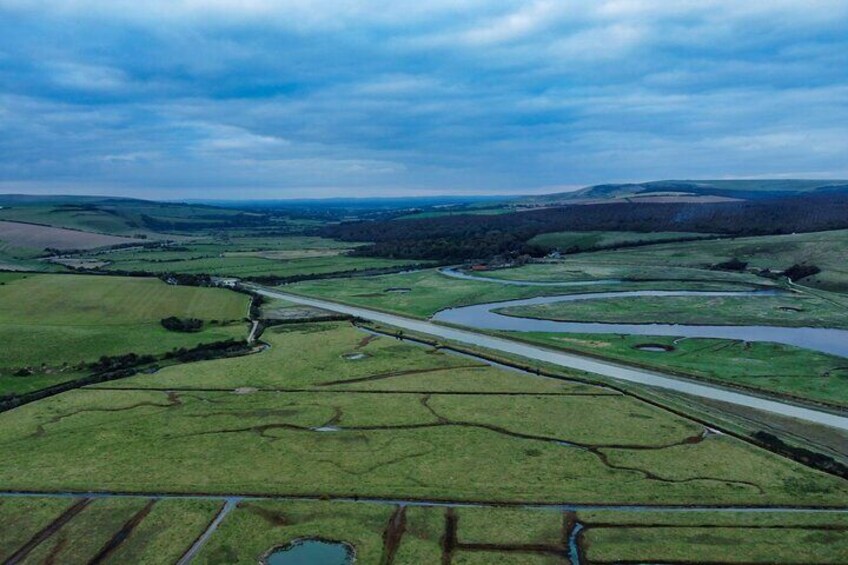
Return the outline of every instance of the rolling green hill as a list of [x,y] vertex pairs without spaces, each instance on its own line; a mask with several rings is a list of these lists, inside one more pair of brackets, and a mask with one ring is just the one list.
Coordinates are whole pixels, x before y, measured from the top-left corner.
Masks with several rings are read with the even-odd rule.
[[576,191],[534,196],[521,200],[524,204],[545,205],[591,200],[639,199],[645,198],[656,202],[658,198],[671,199],[678,199],[682,198],[711,200],[727,198],[749,200],[793,196],[809,193],[848,192],[848,181],[842,180],[769,179],[760,180],[666,180],[637,183],[605,184],[590,186]]

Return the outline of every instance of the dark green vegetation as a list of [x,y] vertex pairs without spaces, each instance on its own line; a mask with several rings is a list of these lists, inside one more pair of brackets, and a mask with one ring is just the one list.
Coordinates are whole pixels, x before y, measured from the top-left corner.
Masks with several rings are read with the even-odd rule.
[[252,356],[170,367],[151,375],[139,375],[105,386],[75,390],[0,414],[0,483],[9,489],[156,492],[166,485],[171,492],[247,493],[511,501],[558,501],[628,503],[842,505],[848,498],[844,480],[810,469],[732,437],[708,434],[703,426],[609,389],[534,377],[482,366],[479,362],[371,336],[344,324],[310,324],[269,330],[264,337],[272,348]]
[[[249,297],[224,290],[170,286],[157,279],[38,274],[5,276],[0,289],[0,336],[4,345],[0,365],[0,394],[20,394],[79,377],[83,373],[96,368],[90,366],[103,356],[118,356],[128,354],[160,354],[179,348],[243,337],[247,334],[243,320],[247,312]],[[203,330],[188,334],[168,331],[159,322],[169,316],[203,319]]]

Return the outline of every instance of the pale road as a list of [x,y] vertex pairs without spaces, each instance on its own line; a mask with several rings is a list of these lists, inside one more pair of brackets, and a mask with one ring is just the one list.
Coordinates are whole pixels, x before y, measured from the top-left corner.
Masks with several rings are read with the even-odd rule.
[[553,350],[488,335],[474,331],[445,326],[430,322],[324,300],[304,297],[254,285],[243,285],[262,295],[345,314],[456,342],[516,355],[566,368],[575,369],[611,378],[670,390],[690,395],[757,409],[839,429],[848,432],[848,417],[837,414],[722,388],[681,379],[666,374],[629,367],[580,355]]

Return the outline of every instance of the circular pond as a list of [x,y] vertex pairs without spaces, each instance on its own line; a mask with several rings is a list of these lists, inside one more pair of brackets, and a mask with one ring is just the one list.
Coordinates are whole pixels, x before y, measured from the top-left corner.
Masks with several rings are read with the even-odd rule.
[[262,560],[265,565],[348,565],[354,562],[354,551],[351,545],[341,542],[333,542],[315,539],[301,539],[279,548],[273,550]]

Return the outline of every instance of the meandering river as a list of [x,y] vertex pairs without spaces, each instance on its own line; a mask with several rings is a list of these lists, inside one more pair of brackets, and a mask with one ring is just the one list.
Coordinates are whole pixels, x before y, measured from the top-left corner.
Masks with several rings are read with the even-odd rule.
[[825,328],[799,327],[708,325],[608,323],[558,321],[517,317],[498,313],[497,310],[511,307],[618,298],[700,296],[704,297],[727,296],[748,296],[752,298],[774,296],[782,291],[623,291],[615,292],[588,293],[514,300],[447,309],[439,312],[432,317],[433,321],[461,325],[477,329],[528,332],[619,334],[732,339],[751,342],[772,342],[795,346],[848,358],[848,330]]

